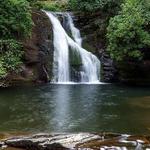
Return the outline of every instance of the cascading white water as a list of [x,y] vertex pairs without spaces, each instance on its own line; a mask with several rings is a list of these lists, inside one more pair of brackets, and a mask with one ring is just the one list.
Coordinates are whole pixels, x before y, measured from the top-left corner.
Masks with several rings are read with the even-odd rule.
[[66,36],[65,30],[62,27],[59,21],[54,15],[49,12],[46,12],[46,13],[49,17],[53,26],[53,32],[54,36],[53,40],[54,48],[54,57],[53,70],[54,78],[54,82],[68,82],[70,81],[69,74],[69,47],[68,42]]
[[73,20],[69,13],[67,13],[68,26],[69,26],[73,37],[75,41],[78,45],[82,47],[82,40],[81,35],[79,29],[77,29],[74,25]]
[[80,72],[81,78],[81,82],[96,83],[100,82],[99,81],[100,67],[100,62],[96,56],[91,53],[87,51],[81,47],[82,43],[82,39],[80,35],[80,31],[74,26],[73,21],[70,15],[67,13],[68,22],[73,38],[73,39],[70,38],[62,26],[59,20],[50,12],[45,12],[48,16],[50,19],[52,23],[54,35],[54,72],[53,70],[54,76],[54,82],[58,82],[65,83],[70,82],[70,78],[69,67],[70,69],[69,60],[69,50],[73,51],[75,53],[79,53],[77,54],[81,57],[82,65],[82,69]]
[[80,72],[81,76],[81,82],[99,82],[100,66],[100,62],[97,58],[96,56],[82,48],[82,40],[81,35],[79,29],[77,29],[74,25],[73,20],[69,13],[67,13],[68,23],[69,24],[72,35],[75,41],[80,47],[80,48],[78,47],[77,51],[81,57],[82,62],[83,66],[83,71]]

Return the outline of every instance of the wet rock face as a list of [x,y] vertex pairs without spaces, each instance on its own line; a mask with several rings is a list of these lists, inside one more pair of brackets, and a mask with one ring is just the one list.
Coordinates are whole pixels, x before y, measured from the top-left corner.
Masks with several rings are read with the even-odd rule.
[[33,9],[32,16],[33,24],[32,33],[30,37],[23,42],[25,52],[24,57],[24,62],[21,68],[21,73],[19,74],[11,74],[10,80],[12,80],[12,84],[16,85],[17,84],[31,83],[33,82],[40,83],[44,83],[49,81],[50,79],[51,81],[52,73],[53,53],[53,35],[52,30],[51,23],[45,13],[41,11],[34,11]]
[[83,47],[97,56],[101,61],[101,80],[105,82],[116,82],[117,80],[117,75],[115,67],[113,62],[111,58],[106,53],[106,30],[108,23],[108,18],[109,18],[108,14],[105,14],[100,12],[96,12],[96,13],[87,14],[77,13],[73,15],[75,15],[74,20],[76,26],[80,29],[82,37],[83,37]]
[[102,81],[107,82],[122,82],[127,84],[138,85],[150,85],[150,52],[149,48],[145,49],[142,50],[143,58],[143,60],[139,62],[131,61],[127,58],[125,59],[123,63],[118,62],[120,63],[113,62],[113,61],[107,53],[106,51],[107,43],[106,38],[108,22],[111,16],[110,15],[112,14],[105,14],[105,12],[96,12],[92,13],[85,13],[87,14],[81,13],[75,13],[74,16],[74,21],[76,26],[80,29],[82,37],[83,37],[83,47],[98,56],[101,61],[101,76]]
[[143,60],[141,61],[125,61],[117,64],[117,68],[119,75],[119,80],[124,83],[131,85],[149,86],[150,84],[150,60]]
[[6,147],[17,148],[21,148],[27,150],[77,150],[106,150],[110,149],[115,150],[132,150],[136,149],[137,150],[146,149],[150,148],[150,137],[148,136],[137,136],[123,135],[107,133],[99,134],[81,133],[75,134],[40,134],[29,136],[16,137],[2,140],[2,142],[1,146]]
[[92,52],[100,55],[100,54],[105,48],[105,41],[106,39],[104,37],[106,33],[107,21],[107,16],[104,14],[100,12],[96,12],[94,13],[90,13],[86,14],[82,13],[78,13],[74,14],[74,22],[76,26],[80,29],[82,37],[83,37],[83,47],[84,47],[88,50]]
[[33,11],[32,16],[33,21],[34,23],[33,27],[32,34],[31,38],[27,39],[24,43],[25,53],[25,63],[27,67],[33,68],[34,79],[38,82],[47,82],[51,77],[52,71],[53,53],[53,43],[52,38],[53,34],[52,33],[52,29],[51,24],[48,18],[44,12],[40,11]]
[[102,72],[101,75],[102,73],[102,78],[104,82],[118,82],[118,76],[117,69],[116,69],[113,61],[109,56],[109,55],[104,52],[103,53],[101,59]]

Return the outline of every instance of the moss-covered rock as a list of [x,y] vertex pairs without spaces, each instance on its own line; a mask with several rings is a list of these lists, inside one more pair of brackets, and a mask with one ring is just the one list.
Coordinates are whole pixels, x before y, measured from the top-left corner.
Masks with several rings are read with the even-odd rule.
[[8,77],[9,83],[10,85],[23,84],[30,84],[34,82],[39,83],[48,82],[52,77],[52,73],[53,53],[53,44],[52,37],[53,37],[51,24],[48,18],[45,13],[41,11],[37,11],[33,10],[32,13],[32,19],[34,23],[32,30],[32,34],[30,38],[27,38],[24,42],[23,40],[23,44],[25,52],[24,57],[23,64],[20,70],[22,70],[17,74],[11,73]]

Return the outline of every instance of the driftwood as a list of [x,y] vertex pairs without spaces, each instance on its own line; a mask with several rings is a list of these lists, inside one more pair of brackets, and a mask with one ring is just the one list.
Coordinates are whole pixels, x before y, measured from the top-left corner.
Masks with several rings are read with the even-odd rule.
[[6,147],[19,148],[27,150],[103,150],[107,149],[112,150],[135,150],[140,150],[145,149],[149,150],[150,148],[150,137],[146,136],[131,136],[127,135],[111,134],[93,134],[87,133],[71,134],[66,133],[62,134],[39,134],[28,136],[22,136],[5,139],[4,139],[0,142],[0,146],[2,147]]

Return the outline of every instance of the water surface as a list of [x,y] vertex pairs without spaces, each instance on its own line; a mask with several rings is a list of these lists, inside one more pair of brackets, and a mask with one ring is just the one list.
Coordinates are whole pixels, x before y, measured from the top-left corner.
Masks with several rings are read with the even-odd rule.
[[130,87],[107,84],[97,85],[60,85],[50,84],[45,86],[39,87],[20,87],[4,89],[0,89],[0,132],[22,131],[33,132],[110,132],[132,134],[150,134],[150,88],[146,88]]

